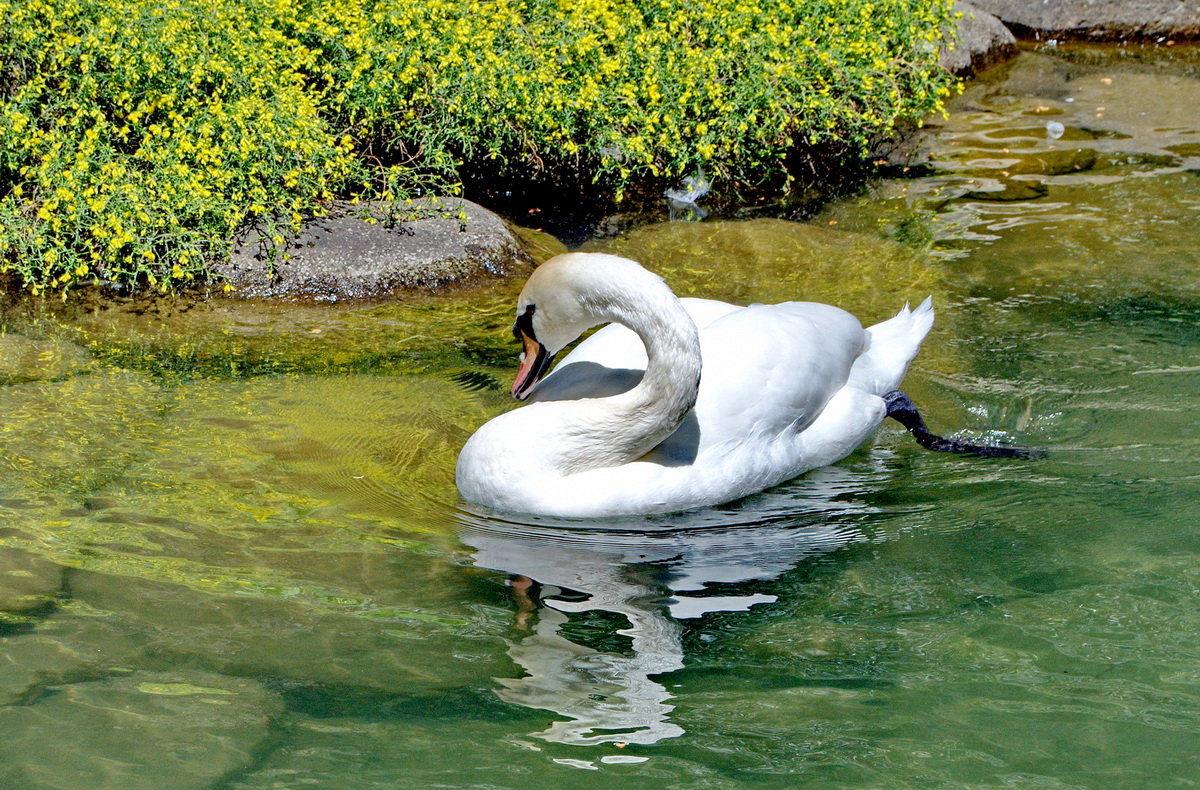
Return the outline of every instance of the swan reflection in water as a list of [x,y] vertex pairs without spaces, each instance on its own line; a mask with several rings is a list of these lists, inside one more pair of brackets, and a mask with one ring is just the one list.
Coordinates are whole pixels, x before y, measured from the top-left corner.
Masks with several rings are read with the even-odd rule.
[[[511,644],[509,654],[526,673],[522,678],[500,678],[497,694],[506,702],[559,714],[564,718],[534,735],[552,742],[580,745],[608,743],[651,744],[683,734],[683,729],[670,720],[672,695],[657,677],[684,667],[683,638],[687,621],[710,613],[742,611],[777,600],[771,594],[709,589],[713,586],[772,580],[806,559],[868,538],[857,526],[861,516],[873,510],[859,499],[871,474],[830,466],[791,484],[730,507],[669,516],[598,522],[508,521],[491,514],[462,512],[460,538],[472,548],[475,566],[511,574],[518,629],[526,633]],[[611,613],[628,623],[614,632],[629,640],[624,649],[593,647],[571,638],[570,618],[591,613]]]

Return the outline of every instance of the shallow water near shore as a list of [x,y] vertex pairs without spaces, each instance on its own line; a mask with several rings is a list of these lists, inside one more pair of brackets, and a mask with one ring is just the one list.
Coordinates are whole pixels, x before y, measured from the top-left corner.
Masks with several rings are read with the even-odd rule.
[[918,178],[879,182],[803,225],[776,220],[661,224],[588,245],[645,259],[682,293],[751,302],[803,298],[841,303],[871,322],[932,292],[939,320],[905,384],[934,428],[953,435],[1047,447],[1046,461],[1018,462],[930,455],[891,425],[849,459],[739,503],[678,515],[587,523],[505,517],[459,503],[452,483],[455,454],[476,425],[506,408],[515,352],[508,330],[518,283],[388,304],[267,307],[235,303],[7,313],[0,377],[0,785],[6,788],[318,788],[1107,787],[1187,787],[1200,773],[1200,607],[1200,434],[1195,417],[1200,391],[1200,59],[1193,50],[1065,49],[1030,52],[972,84],[928,138],[929,165]]

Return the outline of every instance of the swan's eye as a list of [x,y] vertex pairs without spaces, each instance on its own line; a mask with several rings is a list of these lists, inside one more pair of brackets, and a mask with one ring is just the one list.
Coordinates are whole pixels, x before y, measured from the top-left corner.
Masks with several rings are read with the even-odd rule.
[[513,335],[519,341],[523,341],[523,336],[526,336],[536,341],[536,337],[533,326],[533,316],[535,312],[535,305],[530,304],[516,320],[513,327]]

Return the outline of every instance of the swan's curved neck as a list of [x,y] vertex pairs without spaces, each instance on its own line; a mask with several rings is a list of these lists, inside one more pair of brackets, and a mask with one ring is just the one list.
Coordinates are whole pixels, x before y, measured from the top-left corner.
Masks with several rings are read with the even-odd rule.
[[676,430],[696,401],[701,373],[701,355],[698,328],[668,287],[655,276],[637,288],[617,289],[601,297],[596,312],[599,322],[618,322],[635,332],[644,344],[648,360],[645,373],[639,384],[627,392],[610,397],[567,402],[574,407],[559,428],[569,440],[562,449],[557,465],[564,474],[631,462],[643,456]]

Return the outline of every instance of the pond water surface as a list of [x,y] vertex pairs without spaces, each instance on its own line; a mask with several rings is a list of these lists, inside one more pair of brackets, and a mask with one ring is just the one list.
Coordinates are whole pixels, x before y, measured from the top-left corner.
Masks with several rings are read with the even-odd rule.
[[942,432],[1048,447],[1049,459],[1034,463],[929,455],[893,426],[847,460],[745,501],[694,513],[602,523],[517,522],[460,505],[453,487],[453,458],[474,427],[505,408],[515,349],[507,332],[518,282],[479,292],[370,306],[155,305],[62,317],[56,310],[13,312],[0,343],[0,780],[3,788],[278,788],[1179,787],[1200,783],[1200,149],[1200,60],[1192,50],[1065,49],[1030,52],[973,84],[927,141],[929,166],[832,206],[811,221],[665,223],[592,244],[646,260],[682,292],[750,302],[797,298],[839,302],[870,322],[932,292],[939,320],[905,385]]

